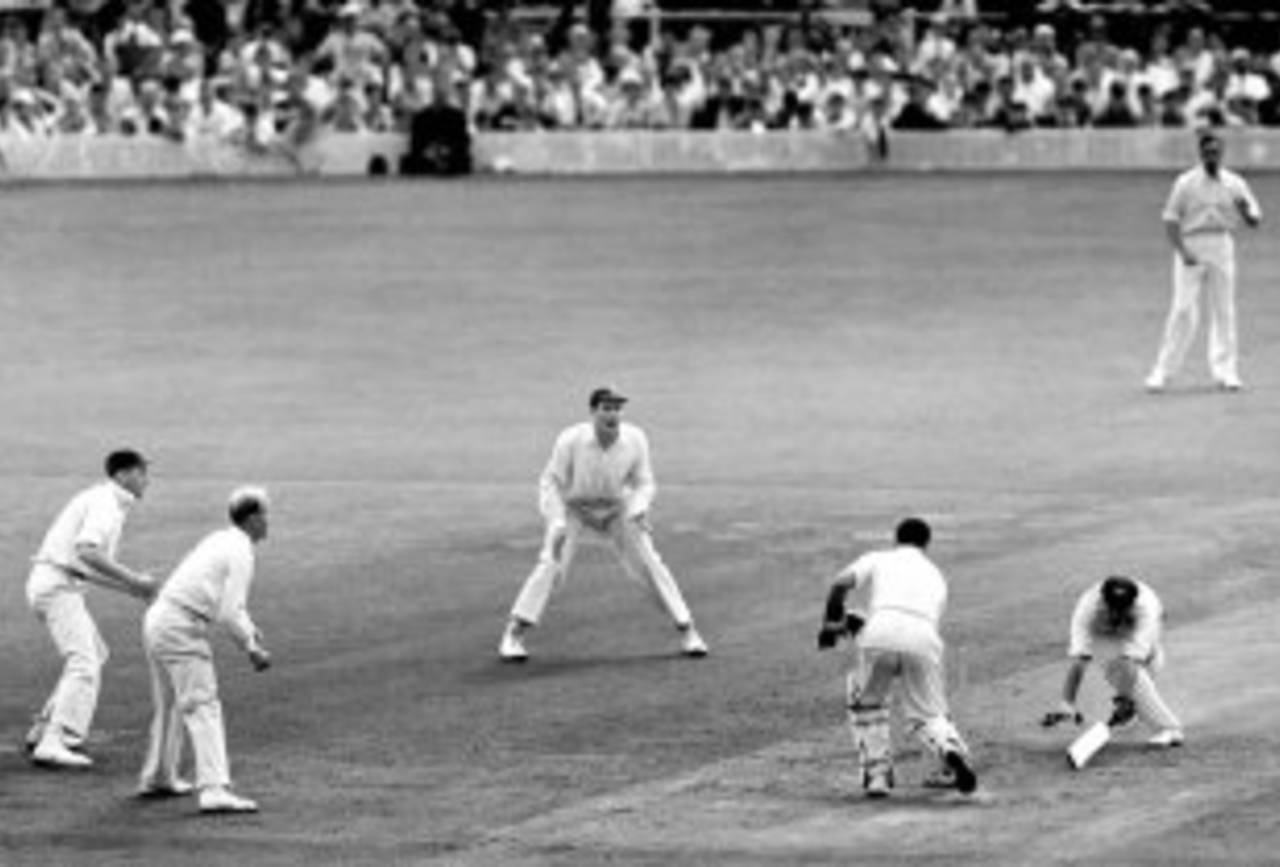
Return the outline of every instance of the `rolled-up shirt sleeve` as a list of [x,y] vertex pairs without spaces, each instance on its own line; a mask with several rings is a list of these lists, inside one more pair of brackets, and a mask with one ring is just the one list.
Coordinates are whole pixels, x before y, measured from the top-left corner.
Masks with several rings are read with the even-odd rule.
[[1069,639],[1068,656],[1074,658],[1091,658],[1094,650],[1093,645],[1092,625],[1096,616],[1099,600],[1096,589],[1083,593],[1078,600],[1072,614]]
[[1160,640],[1161,626],[1163,616],[1162,605],[1156,596],[1149,591],[1143,591],[1135,602],[1135,624],[1132,636],[1125,642],[1123,650],[1124,655],[1139,662],[1146,662],[1152,659]]
[[247,651],[254,645],[257,629],[247,610],[248,595],[254,568],[252,553],[250,549],[242,548],[228,552],[226,582],[223,589],[218,619],[231,633],[236,642]]
[[541,513],[549,523],[563,522],[565,518],[565,493],[572,481],[572,440],[569,430],[559,436],[548,461],[540,477],[539,484],[539,505]]
[[653,473],[649,446],[647,437],[638,427],[635,431],[636,458],[630,473],[630,492],[627,499],[627,516],[631,517],[648,512],[656,495],[656,481]]
[[1245,209],[1253,221],[1261,221],[1263,215],[1261,207],[1248,184],[1242,177],[1237,175],[1232,177],[1232,192],[1245,202]]
[[1180,225],[1186,210],[1187,186],[1186,177],[1181,177],[1173,185],[1162,214],[1162,219],[1166,222]]

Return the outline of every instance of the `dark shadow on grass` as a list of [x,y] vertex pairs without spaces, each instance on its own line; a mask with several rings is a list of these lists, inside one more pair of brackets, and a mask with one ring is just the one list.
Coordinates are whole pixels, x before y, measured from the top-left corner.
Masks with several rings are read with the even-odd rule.
[[622,671],[630,669],[655,667],[665,665],[695,665],[704,660],[691,659],[671,651],[665,651],[635,655],[555,656],[535,656],[523,662],[507,662],[495,657],[484,665],[469,672],[462,678],[464,682],[475,684],[491,684],[522,680],[564,677],[605,669]]

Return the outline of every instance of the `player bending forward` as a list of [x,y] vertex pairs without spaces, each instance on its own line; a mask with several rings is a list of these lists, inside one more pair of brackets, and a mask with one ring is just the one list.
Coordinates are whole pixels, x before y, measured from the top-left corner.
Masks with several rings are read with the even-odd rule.
[[268,669],[271,659],[245,606],[254,570],[254,546],[268,535],[268,496],[262,488],[248,487],[233,491],[228,506],[230,525],[207,535],[181,562],[145,615],[144,642],[151,673],[154,712],[149,746],[138,789],[139,797],[162,797],[188,794],[194,787],[178,776],[184,726],[193,746],[199,809],[204,813],[257,812],[257,803],[231,792],[224,726],[208,632],[212,624],[223,623],[248,656],[256,671]]
[[1096,655],[1103,661],[1106,680],[1115,691],[1109,726],[1122,729],[1138,718],[1158,731],[1147,743],[1160,748],[1181,746],[1184,736],[1180,722],[1161,697],[1153,677],[1163,663],[1163,651],[1160,643],[1163,613],[1160,600],[1152,588],[1143,582],[1123,576],[1111,576],[1086,590],[1079,598],[1072,615],[1069,654],[1071,661],[1064,680],[1062,707],[1045,715],[1042,725],[1052,727],[1068,721],[1078,724],[1084,720],[1075,703],[1087,666]]
[[538,624],[554,590],[567,580],[579,542],[585,539],[603,540],[611,547],[628,574],[644,583],[679,631],[681,652],[688,657],[704,657],[708,651],[677,583],[653,545],[648,515],[656,490],[647,437],[639,427],[622,422],[621,417],[627,398],[607,386],[595,389],[589,396],[590,421],[568,426],[558,438],[540,480],[540,506],[547,526],[538,563],[515,599],[498,651],[506,662],[524,662],[528,657],[525,641],[526,633]]
[[862,656],[857,669],[850,677],[848,715],[867,797],[887,797],[894,785],[889,702],[892,691],[897,688],[907,727],[953,773],[955,787],[965,795],[976,791],[978,779],[970,763],[968,747],[949,718],[943,671],[944,646],[938,628],[946,602],[947,584],[941,572],[924,553],[932,537],[929,525],[919,518],[907,518],[896,527],[896,547],[864,554],[836,575],[827,599],[825,620],[818,637],[819,649],[830,649],[849,628],[844,601],[850,590],[865,595],[867,618],[856,634]]

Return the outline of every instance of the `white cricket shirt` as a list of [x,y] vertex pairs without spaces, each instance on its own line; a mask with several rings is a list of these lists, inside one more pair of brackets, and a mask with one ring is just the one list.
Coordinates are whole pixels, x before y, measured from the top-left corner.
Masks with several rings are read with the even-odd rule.
[[858,639],[864,648],[928,654],[940,658],[943,646],[937,629],[947,602],[947,585],[942,573],[921,549],[907,545],[865,554],[853,562],[846,571],[856,576],[855,593],[866,585],[868,621]]
[[625,422],[620,424],[618,438],[608,449],[602,449],[597,439],[593,423],[583,422],[566,428],[558,437],[549,460],[540,478],[540,503],[542,514],[549,520],[563,520],[567,501],[618,501],[624,503],[626,516],[647,512],[656,493],[656,484],[652,470],[647,437],[640,428]]
[[1139,589],[1134,605],[1134,624],[1132,628],[1118,632],[1112,631],[1107,621],[1105,604],[1101,595],[1102,581],[1091,587],[1080,596],[1073,612],[1068,655],[1072,657],[1092,657],[1109,658],[1124,656],[1146,663],[1158,653],[1163,614],[1161,602],[1155,592],[1147,585],[1139,581],[1135,581]]
[[231,526],[209,534],[183,559],[162,587],[158,598],[211,622],[220,622],[228,628],[241,646],[247,648],[251,645],[256,628],[247,611],[247,599],[254,571],[254,546],[248,535],[238,527]]
[[1183,236],[1212,233],[1229,233],[1239,228],[1242,221],[1234,200],[1242,197],[1252,217],[1261,220],[1262,212],[1248,185],[1241,176],[1225,168],[1220,168],[1217,178],[1211,177],[1202,165],[1184,172],[1176,179],[1162,215],[1164,221],[1177,223]]
[[81,583],[62,570],[88,571],[88,567],[81,561],[76,551],[77,545],[92,544],[109,558],[115,559],[127,514],[138,498],[113,480],[106,480],[79,493],[61,511],[47,532],[38,551],[33,558],[34,563],[54,565],[68,586],[75,586]]

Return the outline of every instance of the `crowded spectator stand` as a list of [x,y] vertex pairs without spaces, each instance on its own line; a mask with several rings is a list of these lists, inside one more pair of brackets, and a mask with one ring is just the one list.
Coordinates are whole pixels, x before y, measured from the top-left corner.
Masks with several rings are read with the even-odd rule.
[[49,0],[0,0],[0,140],[28,142],[74,136],[144,138],[187,146],[211,143],[287,158],[321,137],[417,133],[432,137],[424,119],[437,119],[455,135],[578,130],[813,131],[859,138],[881,149],[892,131],[996,130],[1257,127],[1280,125],[1280,11],[1265,3],[948,0],[914,3],[883,0],[831,6],[808,0],[716,0],[584,0],[540,6],[463,0]]

